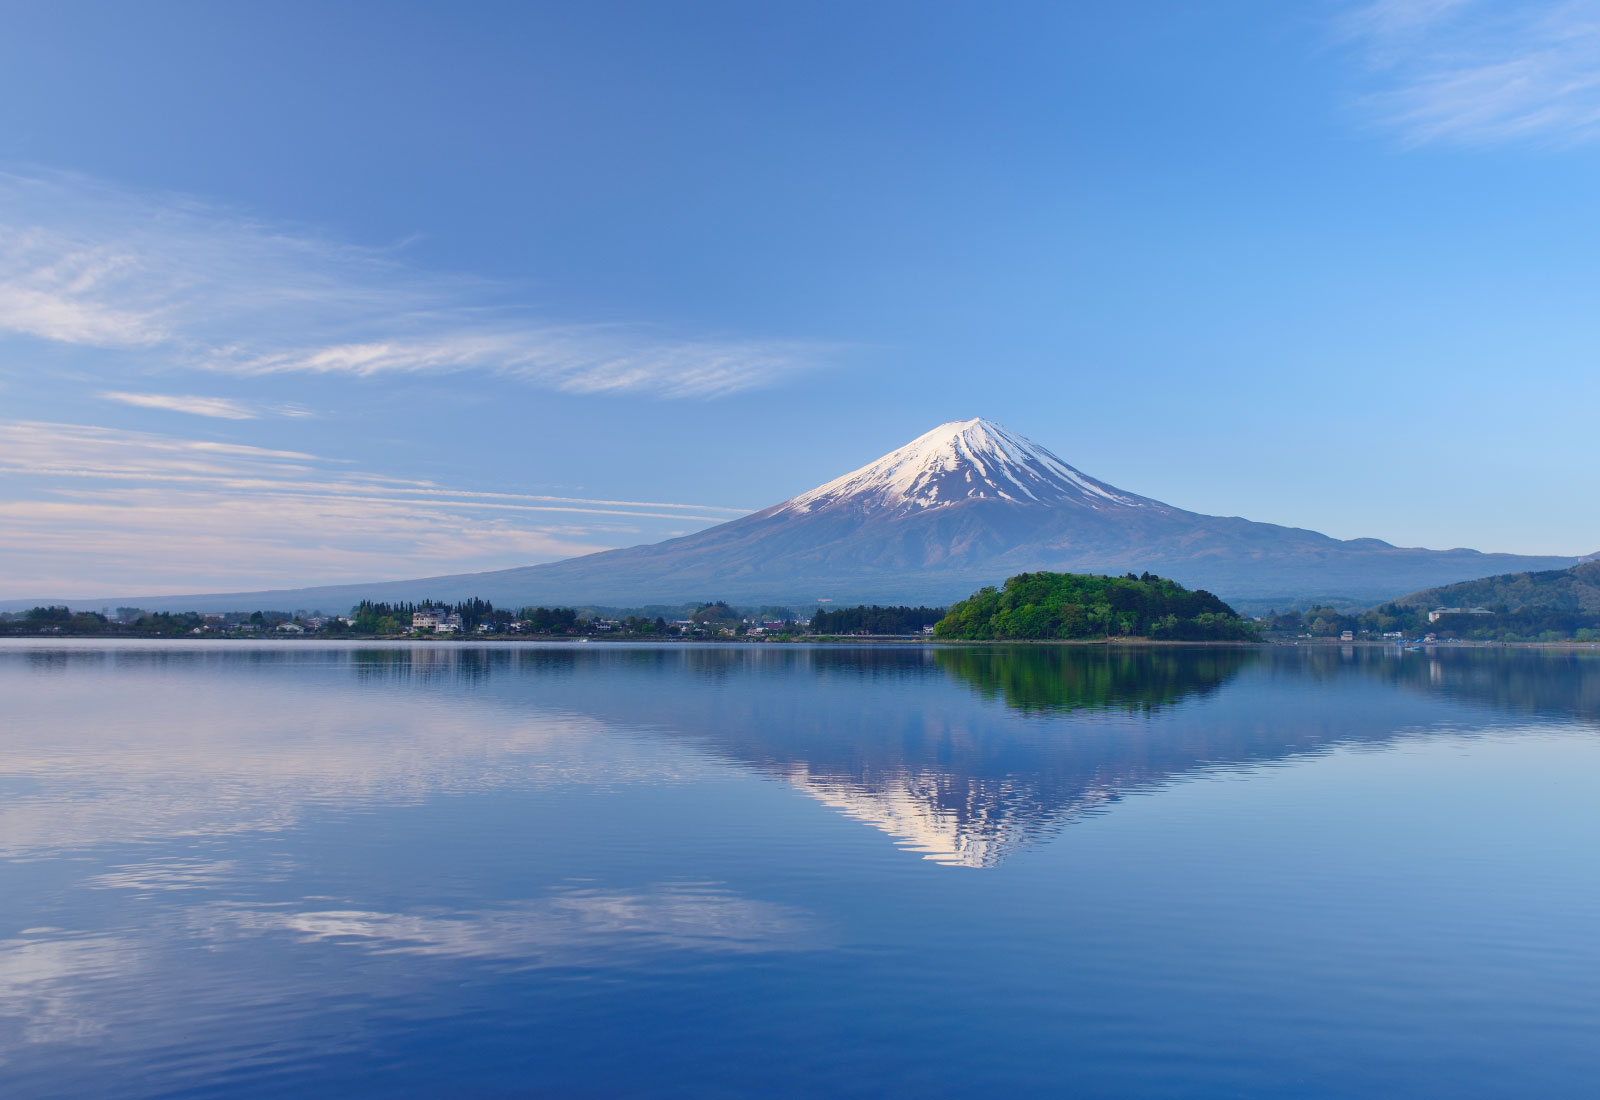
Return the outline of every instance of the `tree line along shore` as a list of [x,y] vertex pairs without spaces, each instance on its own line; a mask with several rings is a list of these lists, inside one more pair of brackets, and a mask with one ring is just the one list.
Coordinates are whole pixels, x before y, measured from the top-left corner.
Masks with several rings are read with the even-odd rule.
[[780,605],[738,609],[723,601],[624,610],[530,606],[511,610],[477,598],[458,602],[361,602],[344,614],[259,609],[224,613],[152,612],[130,606],[92,611],[50,605],[0,615],[0,636],[146,637],[498,638],[675,640],[928,639],[947,642],[1054,642],[1249,643],[1269,641],[1438,641],[1519,642],[1600,641],[1600,614],[1559,608],[1435,608],[1390,602],[1362,611],[1319,606],[1257,616],[1242,616],[1218,597],[1148,573],[1119,576],[1036,572],[1020,574],[945,608],[866,605],[836,608],[823,606],[804,614]]

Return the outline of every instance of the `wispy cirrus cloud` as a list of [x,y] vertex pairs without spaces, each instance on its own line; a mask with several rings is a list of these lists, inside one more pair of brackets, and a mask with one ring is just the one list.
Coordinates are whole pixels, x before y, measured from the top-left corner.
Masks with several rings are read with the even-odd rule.
[[1341,24],[1348,40],[1360,47],[1376,87],[1363,101],[1376,117],[1414,143],[1450,142],[1477,146],[1523,140],[1564,146],[1600,139],[1600,0],[1518,0],[1378,0],[1350,10]]
[[719,396],[775,382],[796,369],[805,349],[734,343],[646,344],[635,333],[621,326],[549,327],[535,329],[486,323],[439,334],[420,333],[383,340],[296,347],[258,355],[237,347],[216,352],[203,365],[223,372],[252,375],[294,372],[339,373],[366,376],[390,373],[451,372],[483,368],[569,393],[612,393],[643,392],[673,398]]
[[828,351],[820,345],[796,341],[674,335],[637,323],[566,323],[537,314],[508,285],[468,276],[431,273],[406,264],[392,251],[356,247],[181,196],[141,196],[73,176],[0,174],[0,333],[119,353],[128,368],[174,365],[240,375],[309,372],[366,376],[389,373],[488,371],[569,393],[630,393],[672,398],[708,398],[769,385],[821,363]]
[[83,425],[17,421],[0,423],[0,483],[18,487],[0,499],[0,573],[7,585],[0,598],[67,598],[274,587],[292,584],[475,571],[563,558],[645,541],[671,530],[695,529],[736,517],[748,509],[721,506],[480,491],[373,474],[310,453]]
[[97,395],[100,399],[139,408],[149,408],[219,419],[238,420],[255,419],[263,415],[269,415],[300,418],[310,415],[309,411],[298,406],[284,405],[262,408],[231,399],[219,397],[114,391],[105,391]]

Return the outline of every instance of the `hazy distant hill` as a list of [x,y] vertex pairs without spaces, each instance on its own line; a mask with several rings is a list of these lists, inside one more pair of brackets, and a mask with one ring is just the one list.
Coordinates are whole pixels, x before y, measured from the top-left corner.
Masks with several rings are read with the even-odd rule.
[[1484,554],[1474,550],[1400,548],[1375,539],[1338,540],[1313,531],[1191,512],[1103,483],[1073,468],[1040,446],[984,419],[944,424],[865,467],[769,508],[685,537],[546,564],[483,573],[279,591],[70,601],[81,606],[131,604],[151,609],[225,610],[250,608],[342,610],[362,600],[457,600],[480,597],[505,605],[638,606],[720,598],[744,605],[837,603],[945,604],[1021,572],[1156,573],[1190,588],[1206,588],[1240,609],[1323,601],[1372,603],[1402,593],[1507,571],[1563,569],[1579,559]]
[[1419,591],[1393,601],[1400,605],[1426,608],[1449,607],[1479,607],[1600,614],[1600,560],[1591,560],[1566,569],[1502,574]]

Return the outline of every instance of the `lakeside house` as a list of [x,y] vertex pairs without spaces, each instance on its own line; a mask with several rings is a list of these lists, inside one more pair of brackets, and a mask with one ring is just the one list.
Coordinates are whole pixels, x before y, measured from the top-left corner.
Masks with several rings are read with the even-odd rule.
[[460,615],[445,608],[424,608],[414,612],[412,617],[411,632],[430,631],[434,633],[453,633],[462,630],[462,620]]

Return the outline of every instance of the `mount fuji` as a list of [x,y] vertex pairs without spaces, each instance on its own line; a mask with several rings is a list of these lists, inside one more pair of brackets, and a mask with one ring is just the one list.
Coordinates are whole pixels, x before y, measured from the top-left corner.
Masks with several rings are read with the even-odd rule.
[[982,418],[943,424],[864,467],[763,510],[683,537],[535,566],[415,580],[266,592],[137,600],[140,606],[211,610],[263,607],[343,609],[362,599],[394,600],[487,598],[498,605],[640,606],[719,598],[745,604],[880,603],[946,603],[1019,572],[1038,570],[1107,573],[1152,571],[1244,606],[1281,606],[1313,599],[1371,603],[1412,591],[1502,573],[1567,568],[1580,559],[1396,547],[1375,539],[1338,540],[1313,531],[1192,512],[1111,486],[1074,468],[1037,444]]

